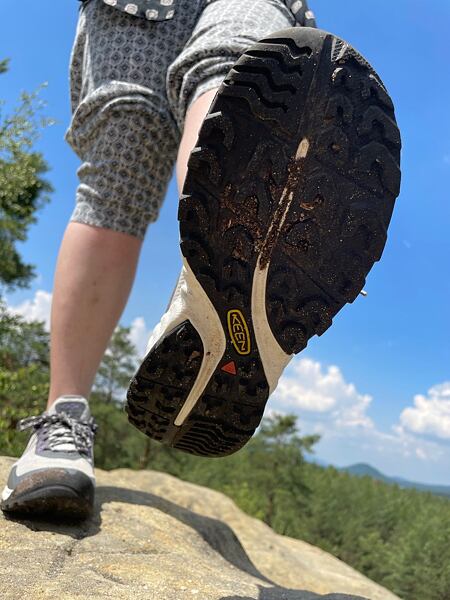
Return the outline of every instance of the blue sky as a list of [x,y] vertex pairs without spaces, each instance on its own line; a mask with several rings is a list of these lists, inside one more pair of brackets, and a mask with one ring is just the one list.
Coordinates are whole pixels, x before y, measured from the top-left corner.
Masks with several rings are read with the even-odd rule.
[[[312,340],[307,350],[293,362],[269,406],[274,410],[298,412],[302,431],[319,431],[324,435],[316,453],[320,458],[339,465],[365,460],[389,474],[435,483],[449,483],[450,451],[450,322],[449,304],[450,218],[449,188],[450,180],[450,81],[448,75],[448,35],[450,24],[450,3],[446,0],[432,0],[428,5],[418,0],[310,0],[320,26],[350,41],[370,60],[384,80],[396,104],[403,140],[403,183],[384,256],[368,277],[366,288],[370,295],[345,308],[325,336]],[[70,118],[68,94],[68,62],[76,24],[78,1],[22,0],[19,19],[16,0],[2,0],[2,18],[0,24],[0,58],[11,57],[10,72],[0,78],[0,97],[6,101],[6,111],[13,106],[22,90],[32,91],[44,81],[49,84],[42,94],[47,103],[46,114],[57,123],[44,131],[38,146],[52,169],[49,176],[55,190],[20,252],[36,265],[38,276],[29,289],[7,295],[9,305],[27,315],[44,316],[48,311],[57,249],[73,207],[78,159],[62,139]],[[134,289],[121,322],[133,325],[133,337],[140,346],[164,310],[179,269],[176,186],[172,180],[159,221],[149,229]]]

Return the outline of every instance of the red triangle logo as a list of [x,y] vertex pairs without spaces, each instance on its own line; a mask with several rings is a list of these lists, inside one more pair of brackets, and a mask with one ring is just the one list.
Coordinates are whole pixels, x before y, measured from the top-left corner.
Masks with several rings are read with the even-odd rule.
[[235,375],[237,374],[236,365],[234,361],[230,361],[222,366],[221,369],[221,370],[230,374]]

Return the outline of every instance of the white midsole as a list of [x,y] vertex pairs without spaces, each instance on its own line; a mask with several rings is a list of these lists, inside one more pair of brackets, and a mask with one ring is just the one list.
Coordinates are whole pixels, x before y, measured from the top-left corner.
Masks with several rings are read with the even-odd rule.
[[194,275],[187,261],[183,257],[183,265],[182,272],[169,309],[153,332],[148,345],[148,352],[168,332],[187,320],[191,323],[198,333],[202,341],[204,350],[201,366],[195,382],[186,400],[174,422],[177,427],[182,425],[194,407],[207,385],[222,358],[226,348],[226,339],[219,316],[208,296]]
[[269,386],[269,395],[273,392],[277,385],[279,378],[292,356],[285,353],[279,345],[273,334],[267,319],[266,306],[266,293],[267,279],[270,262],[262,269],[260,267],[260,258],[259,256],[253,280],[251,304],[253,327],[257,345],[264,372]]
[[2,501],[6,501],[11,495],[13,491],[12,489],[11,489],[7,486],[5,486],[5,487],[3,490],[1,498],[2,498]]

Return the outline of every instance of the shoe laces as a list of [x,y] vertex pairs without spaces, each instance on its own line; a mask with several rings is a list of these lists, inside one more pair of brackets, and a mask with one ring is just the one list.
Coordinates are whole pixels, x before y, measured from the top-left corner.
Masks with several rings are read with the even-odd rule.
[[21,432],[32,427],[38,435],[40,449],[54,451],[62,450],[61,445],[73,445],[75,449],[79,454],[89,456],[92,448],[94,437],[98,427],[92,417],[86,422],[72,417],[63,412],[59,413],[45,414],[25,418],[19,421],[17,427]]

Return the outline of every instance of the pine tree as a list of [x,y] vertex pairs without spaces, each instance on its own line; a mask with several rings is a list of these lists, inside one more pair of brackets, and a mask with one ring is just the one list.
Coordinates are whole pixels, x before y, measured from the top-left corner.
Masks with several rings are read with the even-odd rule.
[[249,458],[252,473],[250,482],[257,493],[262,494],[265,499],[264,521],[284,534],[291,535],[295,534],[295,527],[309,491],[305,484],[304,471],[304,454],[311,452],[320,437],[313,435],[300,437],[297,427],[297,417],[293,415],[279,415],[275,414],[264,419],[260,430],[248,448]]

